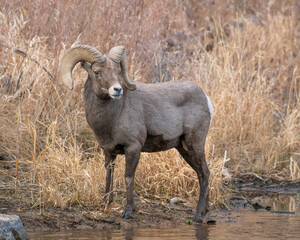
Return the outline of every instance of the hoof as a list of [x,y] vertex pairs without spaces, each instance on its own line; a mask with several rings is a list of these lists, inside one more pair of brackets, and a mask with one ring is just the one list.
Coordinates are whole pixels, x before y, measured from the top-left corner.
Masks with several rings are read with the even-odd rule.
[[193,221],[195,223],[203,223],[203,219],[205,218],[202,217],[195,217]]
[[194,219],[194,223],[201,223],[211,225],[217,224],[215,223],[217,222],[216,218],[212,217],[204,217],[206,218],[198,219],[196,222]]
[[133,218],[133,211],[129,209],[125,209],[123,213],[123,218],[125,219],[129,219]]
[[196,215],[193,221],[195,223],[213,224],[216,224],[217,220],[218,219],[214,216],[210,216],[209,214],[207,214],[204,216],[196,217]]
[[206,220],[207,216],[209,215],[209,211],[208,207],[205,208],[199,211],[198,207],[197,208],[198,211],[196,211],[196,214],[195,214],[193,222],[196,223],[207,223]]

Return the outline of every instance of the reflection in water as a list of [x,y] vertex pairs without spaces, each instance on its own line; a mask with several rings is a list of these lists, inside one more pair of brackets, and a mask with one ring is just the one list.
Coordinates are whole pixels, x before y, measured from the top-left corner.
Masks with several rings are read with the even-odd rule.
[[269,198],[265,199],[265,202],[272,206],[272,210],[277,211],[281,211],[296,212],[300,213],[299,202],[297,202],[295,198],[291,196],[276,196],[278,197]]
[[134,233],[133,228],[128,228],[130,229],[125,229],[124,232],[125,238],[126,240],[130,240],[133,239],[133,231]]
[[[214,239],[241,239],[245,240],[256,239],[299,239],[300,233],[300,212],[299,199],[289,197],[284,199],[280,197],[275,199],[265,200],[265,205],[271,205],[274,212],[259,211],[243,212],[238,212],[232,213],[232,217],[239,216],[243,220],[238,222],[217,223],[216,225],[185,225],[172,228],[137,228],[115,229],[110,229],[99,231],[93,231],[89,230],[83,231],[40,233],[28,233],[32,240],[50,240],[63,239],[81,240],[85,239],[98,240],[144,240],[149,239],[153,240],[164,239],[175,239],[186,240],[195,239],[199,240]],[[278,211],[288,212],[294,214],[280,214],[275,212]]]
[[210,225],[206,225],[206,224],[204,225],[196,225],[195,228],[195,236],[197,240],[204,239],[202,240],[210,239],[208,238],[209,236],[209,229]]

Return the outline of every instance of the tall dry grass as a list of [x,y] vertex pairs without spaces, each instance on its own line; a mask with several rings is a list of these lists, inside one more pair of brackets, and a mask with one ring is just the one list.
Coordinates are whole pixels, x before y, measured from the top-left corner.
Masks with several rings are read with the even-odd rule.
[[[299,169],[296,157],[300,155],[300,138],[299,55],[300,41],[299,6],[296,1],[244,1],[129,1],[125,0],[119,1],[35,1],[31,2],[2,0],[0,6],[0,160],[1,186],[17,185],[30,190],[30,200],[34,205],[67,207],[76,204],[92,207],[101,207],[105,182],[103,156],[85,120],[81,94],[86,74],[77,67],[74,72],[75,90],[71,92],[63,87],[57,73],[60,55],[74,43],[89,44],[105,52],[115,45],[124,44],[128,52],[130,78],[138,81],[151,82],[162,80],[184,79],[197,82],[211,98],[215,112],[206,147],[208,161],[211,171],[211,204],[216,205],[223,201],[224,190],[222,185],[229,168],[233,173],[249,171],[267,175],[276,174],[286,179],[297,179]],[[179,196],[195,200],[200,191],[196,175],[174,149],[166,152],[142,155],[137,171],[135,188],[138,193],[144,196],[170,197]],[[117,190],[124,190],[124,156],[119,156],[114,181]],[[53,74],[54,79],[50,79],[47,73],[33,61],[14,52],[6,46],[22,50]]]

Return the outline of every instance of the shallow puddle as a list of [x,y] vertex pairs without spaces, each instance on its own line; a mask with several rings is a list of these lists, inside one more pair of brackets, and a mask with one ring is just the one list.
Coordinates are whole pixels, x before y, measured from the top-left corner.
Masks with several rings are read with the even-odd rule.
[[278,196],[280,197],[266,198],[261,199],[263,203],[272,207],[272,211],[242,209],[238,212],[233,212],[231,217],[240,217],[242,221],[233,222],[217,223],[214,225],[186,225],[170,228],[139,228],[117,229],[113,229],[98,231],[85,230],[65,232],[39,232],[29,233],[31,240],[43,239],[47,240],[62,239],[93,239],[113,239],[117,240],[124,239],[138,239],[142,240],[147,239],[179,239],[183,240],[194,239],[241,239],[245,240],[250,239],[300,239],[300,202],[299,198]]

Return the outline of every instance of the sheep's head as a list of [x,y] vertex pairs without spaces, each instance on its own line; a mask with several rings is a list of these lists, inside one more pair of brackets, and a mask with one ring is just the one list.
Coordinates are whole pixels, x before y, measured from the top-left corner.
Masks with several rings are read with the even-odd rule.
[[93,81],[94,89],[97,95],[106,95],[114,99],[120,99],[123,93],[123,86],[130,90],[136,90],[136,85],[131,82],[128,77],[126,56],[126,52],[124,46],[118,46],[111,49],[106,57],[96,49],[89,46],[80,45],[70,49],[63,57],[61,61],[60,68],[60,74],[62,79],[64,83],[69,89],[73,89],[72,71],[75,65],[79,62],[81,62],[81,66],[88,72],[89,76]]

